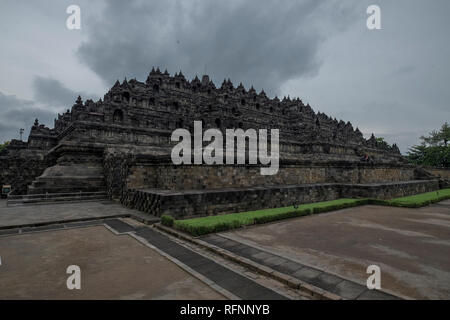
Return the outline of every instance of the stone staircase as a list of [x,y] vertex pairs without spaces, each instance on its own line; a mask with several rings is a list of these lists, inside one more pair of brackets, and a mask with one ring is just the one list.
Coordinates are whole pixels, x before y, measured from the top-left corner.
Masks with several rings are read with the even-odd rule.
[[81,192],[94,192],[105,191],[105,182],[103,172],[103,168],[99,165],[90,165],[82,164],[78,165],[63,166],[57,165],[47,168],[42,175],[32,182],[28,187],[28,194],[64,193]]
[[45,169],[41,176],[37,177],[28,187],[27,194],[65,193],[84,192],[106,192],[106,187],[102,159],[103,148],[88,145],[60,144],[49,153],[55,158],[54,165]]
[[415,175],[418,179],[422,180],[426,180],[435,179],[439,181],[439,187],[440,189],[449,188],[450,186],[450,180],[446,178],[441,176],[435,175],[428,171],[424,168],[417,166],[415,169]]

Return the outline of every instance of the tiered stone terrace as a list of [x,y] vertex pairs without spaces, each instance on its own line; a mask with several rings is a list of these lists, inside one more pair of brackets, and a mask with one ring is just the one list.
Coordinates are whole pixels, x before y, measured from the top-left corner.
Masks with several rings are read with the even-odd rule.
[[[144,83],[135,79],[116,83],[99,101],[77,99],[73,106],[55,119],[54,128],[47,128],[36,120],[32,128],[27,142],[13,141],[9,147],[1,153],[0,184],[12,184],[14,193],[29,193],[33,194],[82,191],[107,191],[110,197],[121,201],[129,207],[136,207],[158,216],[165,212],[183,216],[255,209],[265,206],[271,207],[299,202],[309,202],[335,198],[343,195],[383,197],[407,195],[439,188],[438,178],[432,175],[420,173],[402,157],[397,146],[377,141],[373,135],[368,140],[349,122],[334,119],[313,109],[298,98],[268,98],[264,91],[257,93],[253,88],[247,89],[241,84],[236,87],[226,79],[219,88],[206,76],[188,81],[181,72],[171,76],[166,72],[153,69]],[[221,130],[237,128],[248,129],[280,129],[280,168],[278,174],[271,176],[260,176],[260,165],[173,165],[170,155],[173,144],[170,140],[171,133],[177,128],[184,128],[192,132],[194,121],[202,121],[203,129],[216,128]],[[142,203],[143,199],[150,199],[151,203]],[[165,202],[173,204],[169,207],[164,206]]]

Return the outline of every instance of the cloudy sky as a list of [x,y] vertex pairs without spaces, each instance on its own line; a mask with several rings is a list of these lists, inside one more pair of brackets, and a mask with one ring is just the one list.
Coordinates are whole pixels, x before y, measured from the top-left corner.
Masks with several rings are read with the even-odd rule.
[[[226,1],[210,0],[118,1],[41,0],[37,1],[1,0],[0,5],[0,32],[2,44],[0,54],[0,142],[19,137],[19,127],[28,130],[36,117],[43,123],[51,125],[56,114],[70,108],[79,93],[84,98],[99,99],[117,79],[134,78],[144,81],[153,65],[173,74],[181,69],[188,78],[208,73],[218,86],[227,77],[236,85],[241,82],[248,88],[252,85],[258,90],[263,89],[270,95],[300,97],[317,111],[351,122],[367,136],[372,133],[385,138],[389,143],[397,142],[403,152],[418,141],[419,136],[439,127],[446,121],[450,121],[450,45],[449,41],[450,21],[450,0],[322,0],[230,0]],[[66,8],[73,3],[81,8],[81,30],[66,29]],[[374,3],[381,8],[382,30],[368,30],[366,8]]]

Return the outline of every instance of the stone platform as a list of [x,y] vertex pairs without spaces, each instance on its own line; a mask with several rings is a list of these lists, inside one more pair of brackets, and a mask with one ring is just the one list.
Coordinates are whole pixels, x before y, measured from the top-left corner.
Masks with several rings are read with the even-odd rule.
[[83,221],[99,220],[104,219],[122,217],[131,217],[136,220],[149,225],[160,221],[156,217],[134,210],[128,209],[117,203],[110,201],[90,201],[44,204],[38,204],[23,206],[6,206],[6,200],[1,199],[0,202],[0,236],[4,232],[8,232],[9,229],[35,226],[36,227],[54,224],[62,224]]
[[208,190],[185,190],[179,191],[156,189],[129,189],[120,200],[126,206],[157,216],[164,214],[169,214],[177,218],[186,218],[196,216],[219,214],[288,206],[299,204],[333,200],[340,198],[369,198],[388,199],[439,190],[439,180],[412,180],[396,182],[367,184],[346,184],[336,183],[308,184],[281,186],[273,186],[242,188],[228,188]]
[[[450,199],[441,202],[420,208],[404,208],[369,205],[291,219],[229,231],[200,238],[207,241],[213,238],[216,245],[241,256],[293,276],[298,277],[309,283],[348,298],[355,298],[345,293],[340,292],[345,282],[338,283],[340,277],[365,286],[368,277],[367,270],[368,265],[378,265],[381,271],[381,287],[383,291],[393,293],[398,296],[416,299],[450,299]],[[317,268],[336,277],[324,277],[317,273]],[[310,267],[295,270],[299,263]],[[278,259],[269,259],[273,255],[277,255]],[[241,244],[232,246],[234,241]]]
[[105,191],[105,185],[102,161],[102,155],[103,149],[93,144],[70,144],[66,143],[56,147],[49,152],[50,157],[55,158],[53,165],[47,167],[39,177],[36,177],[28,187],[28,194],[62,193],[83,192],[94,192]]

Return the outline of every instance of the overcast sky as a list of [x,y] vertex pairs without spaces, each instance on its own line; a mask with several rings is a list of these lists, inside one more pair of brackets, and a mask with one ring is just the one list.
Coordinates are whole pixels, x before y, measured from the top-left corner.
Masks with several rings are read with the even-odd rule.
[[[248,88],[253,85],[259,92],[262,88],[270,95],[298,97],[311,104],[314,110],[351,122],[367,136],[373,133],[384,138],[390,143],[396,142],[403,152],[418,141],[419,136],[439,127],[446,121],[450,121],[450,39],[450,0],[329,0],[325,1],[311,0],[227,0],[101,1],[55,0],[35,1],[1,0],[0,6],[0,142],[19,137],[19,128],[29,129],[36,117],[43,123],[51,126],[57,113],[70,108],[78,95],[97,100],[113,85],[116,79],[133,78],[143,81],[154,65],[173,74],[181,70],[189,79],[207,73],[219,87],[224,78],[230,78],[236,86],[241,82]],[[66,7],[76,3],[81,9],[81,30],[66,29]],[[381,8],[382,30],[367,30],[367,6],[375,4]]]

